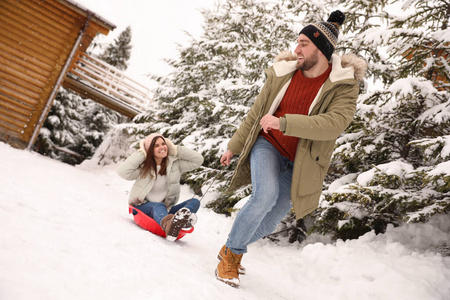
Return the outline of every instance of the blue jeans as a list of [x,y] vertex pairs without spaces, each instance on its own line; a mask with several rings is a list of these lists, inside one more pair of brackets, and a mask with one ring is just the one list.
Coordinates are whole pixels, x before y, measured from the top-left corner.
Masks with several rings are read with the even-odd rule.
[[200,205],[200,201],[195,198],[191,199],[183,202],[176,205],[171,208],[168,213],[167,208],[164,203],[160,202],[147,202],[141,205],[133,206],[140,210],[147,215],[152,218],[161,226],[161,221],[166,215],[170,214],[174,214],[180,209],[184,207],[188,208],[192,213],[196,213],[198,210]]
[[226,245],[234,254],[242,254],[247,252],[247,246],[252,243],[273,232],[276,227],[291,209],[290,193],[291,187],[293,164],[289,159],[281,155],[279,152],[269,141],[262,137],[258,137],[250,153],[251,176],[252,186],[252,193],[248,201],[240,210],[237,215],[227,240]]

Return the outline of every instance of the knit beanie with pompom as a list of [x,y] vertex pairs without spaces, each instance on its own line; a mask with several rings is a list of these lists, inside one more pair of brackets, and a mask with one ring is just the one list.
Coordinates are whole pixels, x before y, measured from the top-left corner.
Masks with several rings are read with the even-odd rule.
[[332,12],[326,22],[313,23],[309,24],[302,29],[300,33],[306,35],[316,46],[325,56],[329,61],[336,47],[338,37],[339,33],[339,29],[345,20],[345,15],[341,11],[337,10]]

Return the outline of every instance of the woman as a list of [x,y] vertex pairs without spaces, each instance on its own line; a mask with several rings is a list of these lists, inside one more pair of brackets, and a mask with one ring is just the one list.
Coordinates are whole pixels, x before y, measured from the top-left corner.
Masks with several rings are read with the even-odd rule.
[[193,198],[179,204],[175,205],[178,202],[180,194],[180,177],[181,173],[193,170],[201,166],[203,159],[202,155],[195,151],[183,146],[176,146],[168,139],[164,138],[161,134],[153,133],[140,143],[140,149],[125,160],[118,168],[117,173],[123,178],[127,180],[135,180],[130,193],[128,203],[134,207],[140,210],[156,221],[162,228],[166,234],[168,240],[175,241],[181,229],[190,227],[194,225],[197,219],[195,214],[199,208],[200,203],[198,199]]

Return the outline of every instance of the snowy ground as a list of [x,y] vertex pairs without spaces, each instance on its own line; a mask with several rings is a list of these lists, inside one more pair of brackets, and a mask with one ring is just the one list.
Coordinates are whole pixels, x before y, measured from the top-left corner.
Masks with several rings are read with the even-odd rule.
[[[435,250],[450,241],[450,219],[448,215],[438,216],[428,224],[412,225],[388,230],[387,234],[376,236],[371,232],[357,240],[333,243],[319,242],[319,237],[311,237],[302,245],[279,245],[263,240],[252,245],[242,261],[248,273],[241,277],[241,288],[235,289],[217,281],[213,275],[217,262],[216,255],[226,239],[232,220],[202,207],[198,214],[199,220],[193,233],[174,243],[153,235],[137,227],[128,213],[126,198],[130,184],[117,176],[113,166],[105,168],[72,167],[28,151],[17,150],[0,142],[0,300],[61,299],[133,299],[244,299],[248,300],[275,299],[319,299],[360,300],[369,299],[450,300],[450,257],[444,257]],[[186,187],[182,195],[187,199],[193,195]],[[216,196],[209,193],[205,201]]]

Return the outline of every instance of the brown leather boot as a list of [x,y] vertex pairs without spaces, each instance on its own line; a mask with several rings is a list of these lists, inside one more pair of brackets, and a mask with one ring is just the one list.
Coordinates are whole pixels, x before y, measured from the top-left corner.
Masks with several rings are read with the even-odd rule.
[[163,229],[167,236],[172,227],[172,223],[174,216],[173,214],[168,214],[168,215],[164,217],[161,221],[161,228]]
[[[246,271],[246,268],[241,265],[241,261],[243,256],[241,256],[241,258],[238,263],[238,271],[240,275],[245,275]],[[225,252],[226,246],[224,245],[221,249],[217,257],[219,260],[220,261],[222,260]]]
[[216,278],[221,281],[234,287],[239,287],[239,275],[238,270],[239,262],[241,261],[243,254],[238,255],[233,253],[230,249],[225,247],[225,250],[221,260],[215,271]]

